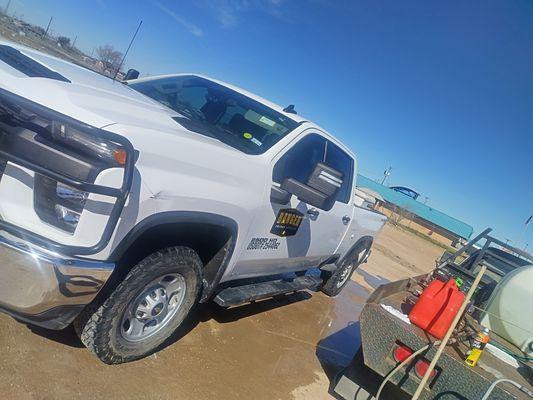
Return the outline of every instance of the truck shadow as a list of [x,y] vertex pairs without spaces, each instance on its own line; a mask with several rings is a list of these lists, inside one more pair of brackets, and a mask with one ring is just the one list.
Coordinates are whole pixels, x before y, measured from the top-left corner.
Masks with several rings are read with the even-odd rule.
[[348,365],[356,355],[361,345],[359,321],[350,324],[345,328],[330,335],[322,339],[317,343],[315,352],[320,364],[330,383],[328,393],[338,399],[342,399],[333,390],[335,386],[338,374]]
[[220,323],[228,323],[253,316],[283,306],[310,299],[312,296],[309,292],[302,291],[269,299],[230,308],[223,308],[212,302],[198,305],[197,310],[190,315],[174,333],[171,337],[155,350],[151,354],[159,352],[177,342],[193,330],[199,323],[208,321],[213,319]]
[[[330,383],[328,393],[334,398],[340,400],[369,400],[373,399],[383,379],[380,375],[364,365],[360,333],[360,325],[357,321],[319,341],[316,347],[316,355]],[[381,400],[406,400],[411,398],[402,391],[389,384],[385,388],[381,396]],[[346,382],[350,385],[344,384],[335,391],[336,386],[342,376]],[[344,394],[340,396],[337,391]]]
[[52,330],[36,326],[31,325],[27,325],[28,329],[34,334],[38,335],[44,338],[67,346],[75,348],[83,348],[85,347],[79,338],[73,326],[71,324],[66,328],[62,330]]
[[220,323],[225,323],[234,322],[238,320],[256,315],[275,309],[302,301],[308,300],[312,298],[311,294],[305,291],[301,291],[299,292],[277,296],[273,298],[267,299],[230,308],[224,308],[219,306],[214,303],[204,304],[198,315],[199,319],[203,322],[213,319]]
[[[173,335],[151,354],[161,351],[175,343],[193,330],[199,323],[208,321],[213,319],[220,323],[227,323],[232,322],[266,312],[270,310],[310,299],[313,296],[307,292],[303,291],[273,298],[226,309],[219,306],[214,303],[201,304],[197,306],[197,310],[191,314],[173,334]],[[60,331],[53,330],[31,325],[26,326],[35,334],[52,341],[74,348],[84,348],[83,344],[76,333],[72,325]]]

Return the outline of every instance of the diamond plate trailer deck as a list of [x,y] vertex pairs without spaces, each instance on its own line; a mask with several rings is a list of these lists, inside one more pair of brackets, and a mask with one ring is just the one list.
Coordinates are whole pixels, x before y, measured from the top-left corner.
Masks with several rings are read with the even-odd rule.
[[[362,347],[364,364],[384,377],[397,365],[392,356],[393,351],[399,342],[415,351],[436,340],[418,327],[406,322],[384,309],[381,305],[387,305],[406,314],[407,300],[418,288],[418,281],[422,276],[380,286],[369,298],[361,313],[360,320]],[[529,387],[527,380],[516,370],[485,351],[478,366],[471,368],[464,363],[464,356],[468,348],[468,342],[459,340],[455,344],[447,346],[438,363],[436,376],[432,378],[420,398],[425,399],[480,399],[495,380],[501,377],[506,377]],[[415,375],[414,362],[405,367],[391,378],[391,382],[409,394],[413,394],[421,380]],[[529,397],[512,387],[501,384],[492,393],[489,399],[525,399]],[[420,356],[427,360],[431,360],[437,348],[432,347]]]

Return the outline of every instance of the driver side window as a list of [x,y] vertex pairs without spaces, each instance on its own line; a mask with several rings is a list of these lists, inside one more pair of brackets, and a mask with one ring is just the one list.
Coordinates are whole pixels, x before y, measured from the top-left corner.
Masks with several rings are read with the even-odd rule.
[[335,200],[344,203],[349,203],[351,194],[354,169],[354,161],[350,156],[335,144],[321,136],[316,134],[311,134],[304,137],[282,156],[278,161],[274,167],[273,174],[273,181],[280,184],[287,178],[292,178],[304,183],[308,180],[318,163],[323,163],[341,173],[343,177],[343,183],[336,195]]
[[287,178],[293,178],[301,182],[306,182],[317,164],[324,161],[326,142],[325,138],[315,134],[311,134],[306,136],[297,143],[280,158],[274,167],[273,174],[273,181],[280,184]]

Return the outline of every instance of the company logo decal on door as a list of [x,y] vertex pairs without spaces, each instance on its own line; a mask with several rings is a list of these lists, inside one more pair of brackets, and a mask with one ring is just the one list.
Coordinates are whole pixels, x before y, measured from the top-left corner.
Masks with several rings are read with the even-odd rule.
[[274,238],[252,238],[250,242],[247,247],[247,250],[277,250],[280,245],[280,243],[278,239]]
[[271,233],[281,237],[285,237],[292,236],[296,234],[300,226],[304,216],[301,212],[295,209],[281,209],[279,212],[275,222],[272,227]]

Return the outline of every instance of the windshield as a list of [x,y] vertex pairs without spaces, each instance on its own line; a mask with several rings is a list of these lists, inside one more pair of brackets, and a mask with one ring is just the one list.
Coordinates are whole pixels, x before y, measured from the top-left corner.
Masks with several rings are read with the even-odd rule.
[[248,154],[262,154],[287,134],[297,127],[298,123],[278,112],[250,98],[207,79],[194,76],[178,76],[151,80],[143,82],[133,82],[129,84],[132,88],[146,95],[183,115],[174,119],[190,131],[215,138]]

